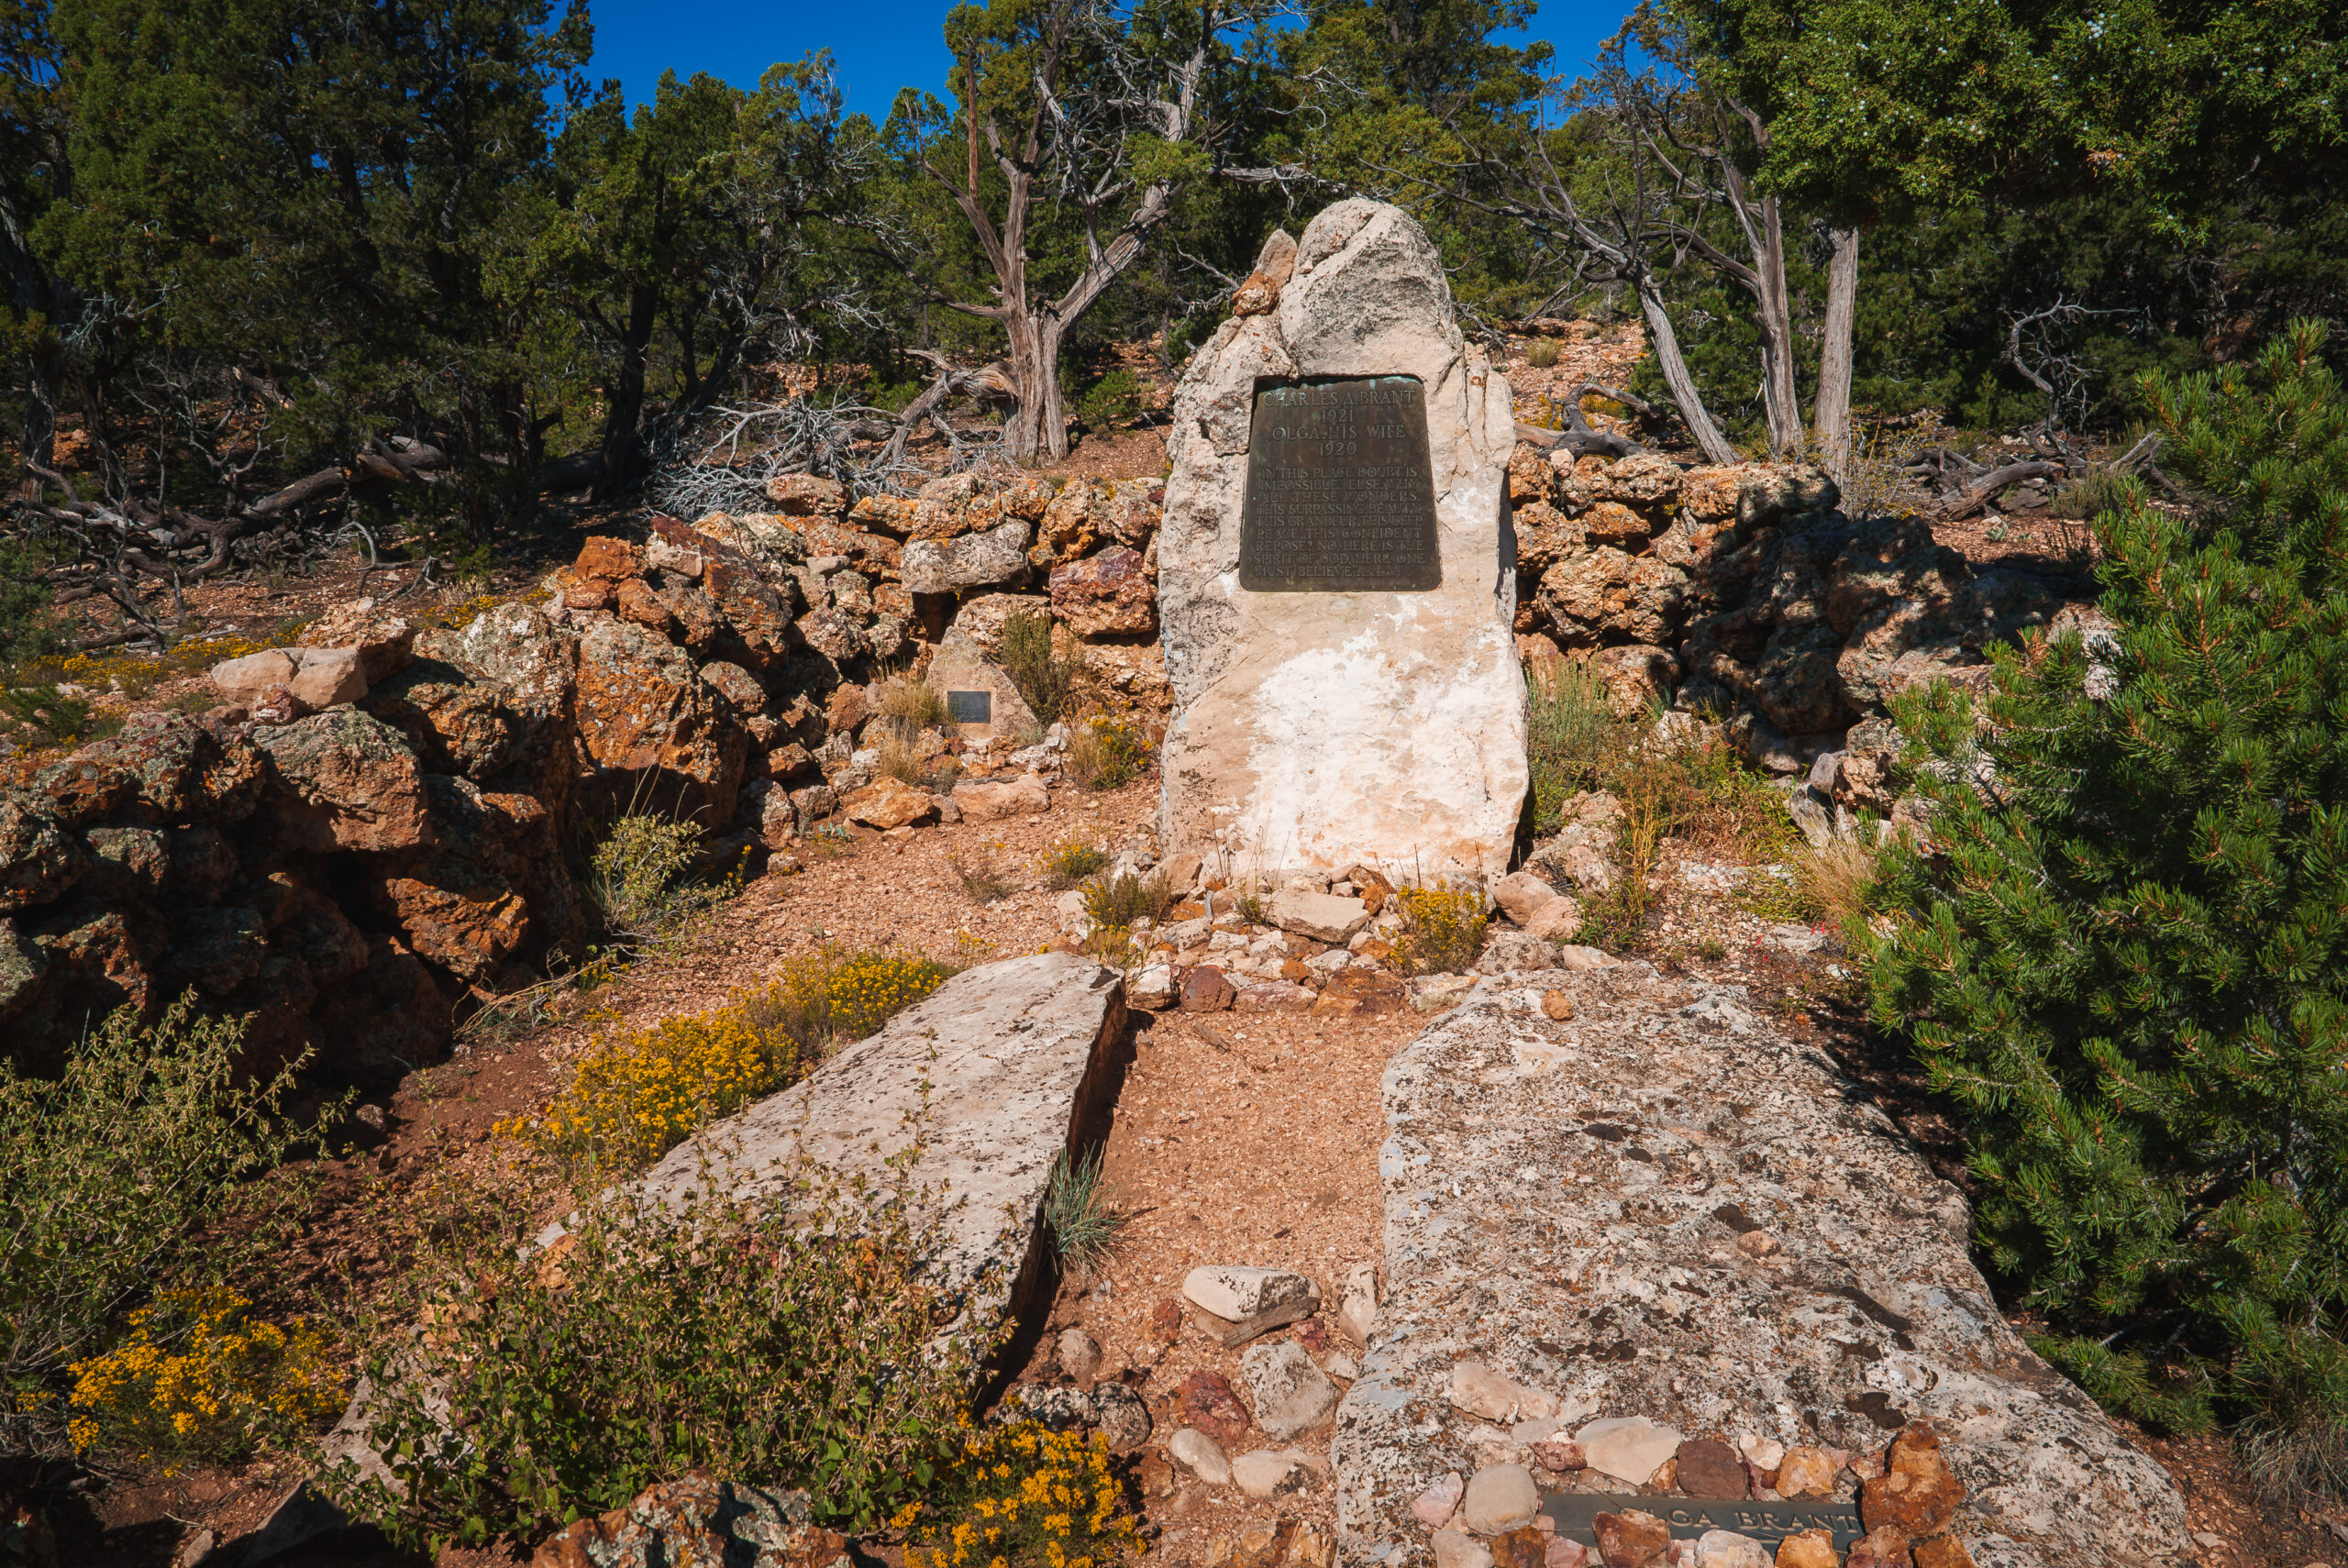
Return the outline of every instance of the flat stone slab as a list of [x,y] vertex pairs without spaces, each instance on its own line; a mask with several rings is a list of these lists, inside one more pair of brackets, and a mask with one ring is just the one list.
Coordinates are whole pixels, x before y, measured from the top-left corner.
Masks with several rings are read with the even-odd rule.
[[[632,1186],[674,1207],[702,1183],[704,1164],[731,1176],[736,1193],[753,1199],[783,1189],[803,1150],[837,1177],[888,1181],[887,1162],[912,1143],[917,1125],[927,1141],[912,1182],[943,1196],[942,1246],[925,1264],[933,1282],[962,1309],[965,1326],[991,1327],[1015,1309],[1041,1264],[1040,1208],[1056,1160],[1078,1140],[1111,1093],[1125,1010],[1119,972],[1080,955],[1053,951],[986,965],[958,974],[872,1036],[840,1052],[800,1084],[711,1126],[665,1156]],[[558,1223],[537,1238],[543,1245],[562,1234]]]
[[[1392,1059],[1384,1078],[1385,1292],[1357,1380],[1339,1406],[1334,1445],[1341,1549],[1349,1562],[1431,1563],[1430,1529],[1411,1504],[1448,1474],[1526,1463],[1548,1491],[1670,1494],[1589,1472],[1545,1472],[1529,1449],[1550,1428],[1640,1417],[1693,1437],[1879,1454],[1905,1421],[1932,1422],[1967,1495],[1953,1527],[1982,1568],[2130,1568],[2175,1563],[2189,1545],[2183,1503],[2165,1473],[2008,1328],[1967,1253],[1968,1208],[1824,1055],[1780,1036],[1735,988],[1681,985],[1634,962],[1609,969],[1490,977]],[[1558,1401],[1556,1419],[1504,1427],[1452,1403],[1453,1367],[1463,1360]],[[1550,1019],[1541,1002],[1554,989],[1573,999],[1571,1018]],[[1853,1496],[1855,1477],[1841,1470],[1838,1495]]]

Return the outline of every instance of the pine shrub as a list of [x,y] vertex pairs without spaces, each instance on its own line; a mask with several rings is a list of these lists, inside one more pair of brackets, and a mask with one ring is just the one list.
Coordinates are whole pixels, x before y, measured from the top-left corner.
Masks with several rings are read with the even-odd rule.
[[1929,818],[1929,845],[1888,853],[1868,977],[1878,1021],[1903,1032],[1969,1126],[1979,1242],[2012,1295],[2049,1325],[2039,1348],[2107,1404],[2177,1429],[2228,1417],[2303,1445],[2336,1444],[2348,1413],[2348,1361],[2338,1318],[2348,1292],[2348,399],[2321,359],[2322,331],[2302,323],[2251,366],[2144,385],[2167,442],[2162,460],[2199,499],[2189,518],[2165,513],[2132,481],[2097,520],[2104,606],[2117,637],[2034,639],[1999,655],[1985,714],[1945,687],[1910,695],[1895,705]]

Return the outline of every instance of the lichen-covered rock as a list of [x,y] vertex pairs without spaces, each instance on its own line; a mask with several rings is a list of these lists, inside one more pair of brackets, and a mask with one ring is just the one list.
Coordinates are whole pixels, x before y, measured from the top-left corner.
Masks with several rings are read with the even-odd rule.
[[[1427,1536],[1411,1504],[1437,1476],[1477,1467],[1479,1424],[1452,1409],[1445,1395],[1455,1365],[1470,1358],[1559,1399],[1566,1414],[1651,1421],[1674,1432],[1656,1459],[1674,1457],[1681,1433],[1744,1433],[1787,1445],[1874,1451],[1911,1423],[1929,1423],[1964,1496],[1952,1527],[1979,1562],[2013,1568],[2142,1568],[2175,1562],[2186,1516],[2169,1476],[2008,1327],[1969,1257],[1966,1205],[1823,1056],[1787,1040],[1734,988],[1678,984],[1628,962],[1607,969],[1490,981],[1394,1057],[1385,1075],[1386,1299],[1332,1443],[1346,1556],[1401,1567],[1428,1562]],[[1552,990],[1572,999],[1567,1020],[1544,1010]],[[1738,1244],[1765,1222],[1774,1250]],[[1575,1434],[1596,1457],[1589,1426]]]
[[1156,625],[1156,593],[1139,552],[1122,545],[1054,569],[1049,580],[1050,602],[1055,615],[1080,637],[1147,635]]
[[46,904],[62,896],[90,869],[87,849],[53,818],[32,811],[17,801],[0,797],[0,911],[11,911]]
[[964,534],[944,540],[916,536],[904,546],[900,569],[904,587],[915,593],[949,593],[1019,580],[1031,568],[1026,553],[1033,527],[1024,520],[1013,519],[983,531]]
[[1602,547],[1566,558],[1545,573],[1538,590],[1539,605],[1568,647],[1622,642],[1660,646],[1675,638],[1683,617],[1689,581],[1687,574],[1650,557],[1632,557],[1617,547]]
[[837,515],[847,508],[846,490],[837,480],[814,474],[793,473],[771,477],[764,486],[767,497],[786,515]]
[[637,778],[654,775],[653,794],[666,807],[672,800],[682,812],[704,811],[712,823],[731,821],[748,750],[748,733],[698,675],[688,654],[640,627],[615,620],[593,624],[580,640],[575,710],[581,745],[593,763],[631,781],[615,791],[625,799]]
[[537,1546],[530,1568],[674,1568],[684,1563],[721,1568],[844,1568],[852,1562],[845,1537],[814,1525],[811,1504],[804,1492],[772,1490],[737,1482],[720,1482],[705,1471],[694,1471],[676,1480],[656,1484],[625,1507],[593,1518],[578,1520]]
[[525,734],[525,720],[504,702],[499,682],[465,679],[455,668],[434,661],[412,665],[368,694],[363,710],[400,731],[431,773],[458,774],[478,781],[487,778],[515,758]]
[[426,842],[429,834],[424,768],[401,733],[364,712],[345,707],[255,733],[254,740],[269,760],[268,797],[274,834],[285,846],[314,851],[405,849]]
[[371,687],[396,673],[409,659],[416,628],[404,617],[377,608],[371,599],[361,599],[335,608],[305,625],[296,638],[296,646],[316,649],[349,648],[355,653],[363,679]]

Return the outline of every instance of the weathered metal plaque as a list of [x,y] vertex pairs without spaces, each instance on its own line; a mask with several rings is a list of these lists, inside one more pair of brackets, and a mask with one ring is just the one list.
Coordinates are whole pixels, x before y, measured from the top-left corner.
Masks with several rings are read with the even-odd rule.
[[1415,377],[1388,376],[1258,385],[1252,419],[1241,531],[1240,587],[1261,592],[1423,591],[1441,586],[1431,458],[1423,389]]
[[948,719],[957,723],[991,723],[991,691],[982,690],[949,690],[946,693]]
[[1774,1556],[1777,1544],[1787,1537],[1817,1528],[1831,1530],[1836,1549],[1845,1550],[1866,1534],[1855,1505],[1836,1500],[1800,1501],[1752,1501],[1554,1492],[1545,1495],[1540,1511],[1556,1521],[1558,1535],[1594,1548],[1597,1544],[1592,1522],[1597,1513],[1638,1509],[1665,1520],[1675,1539],[1692,1539],[1714,1529],[1753,1537]]

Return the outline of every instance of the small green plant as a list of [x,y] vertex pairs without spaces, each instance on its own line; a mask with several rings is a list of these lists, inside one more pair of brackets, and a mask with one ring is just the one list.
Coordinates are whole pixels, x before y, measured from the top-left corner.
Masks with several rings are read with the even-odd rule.
[[1480,950],[1489,918],[1481,891],[1472,889],[1403,888],[1397,891],[1405,925],[1395,954],[1404,968],[1412,974],[1464,973],[1472,967]]
[[[0,1452],[59,1454],[68,1448],[69,1366],[96,1355],[114,1329],[150,1290],[199,1267],[216,1283],[272,1242],[267,1191],[250,1184],[281,1164],[301,1137],[282,1114],[282,1104],[305,1057],[260,1079],[242,1073],[243,1022],[202,1017],[190,996],[172,1004],[150,1028],[127,1009],[114,1014],[72,1049],[58,1081],[25,1077],[0,1057]],[[201,1258],[185,1251],[199,1230],[210,1233]],[[340,1118],[339,1104],[323,1113],[326,1125]]]
[[1836,839],[1822,848],[1798,855],[1791,863],[1803,916],[1845,932],[1866,918],[1876,882],[1877,856],[1873,849],[1858,840]]
[[1623,745],[1606,688],[1586,664],[1569,659],[1546,659],[1527,668],[1528,758],[1533,786],[1536,833],[1554,833],[1560,824],[1563,804],[1576,793],[1596,787]]
[[1097,1151],[1088,1159],[1062,1153],[1054,1165],[1044,1205],[1043,1215],[1047,1237],[1063,1267],[1089,1276],[1110,1259],[1127,1220],[1109,1204],[1102,1182],[1102,1153]]
[[1049,845],[1039,859],[1037,868],[1048,887],[1058,891],[1074,887],[1104,868],[1109,864],[1109,856],[1102,847],[1070,836]]
[[725,897],[725,888],[703,881],[699,876],[701,831],[690,823],[643,813],[631,813],[614,822],[593,855],[592,897],[609,933],[640,944],[655,944],[677,936]]
[[1046,726],[1059,722],[1083,669],[1082,656],[1072,644],[1064,653],[1056,644],[1051,619],[1047,612],[1028,611],[1010,616],[1004,623],[998,651],[999,662],[1036,719]]
[[1070,780],[1083,788],[1098,790],[1116,790],[1146,769],[1152,750],[1146,733],[1132,720],[1094,713],[1071,725],[1064,770]]
[[990,904],[1014,890],[1015,883],[999,858],[1003,846],[998,840],[971,849],[957,848],[948,852],[946,858],[949,869],[955,876],[964,895],[979,905]]
[[1719,962],[1726,958],[1728,950],[1724,943],[1716,936],[1708,935],[1698,940],[1694,946],[1694,951],[1699,957],[1709,962]]
[[925,680],[900,675],[882,682],[876,711],[892,732],[901,740],[913,741],[925,730],[945,730],[951,719],[946,700]]
[[1526,358],[1528,365],[1535,369],[1551,369],[1557,365],[1561,357],[1561,346],[1553,339],[1544,338],[1534,342],[1527,348]]
[[531,1218],[526,1193],[483,1189],[465,1226],[421,1234],[404,1286],[378,1298],[358,1338],[369,1345],[369,1446],[393,1459],[398,1479],[367,1476],[347,1460],[321,1478],[339,1505],[405,1544],[478,1545],[502,1534],[526,1539],[624,1505],[650,1484],[696,1467],[807,1487],[819,1516],[858,1530],[878,1527],[925,1493],[958,1444],[980,1363],[992,1345],[953,1328],[958,1307],[925,1280],[921,1263],[940,1245],[940,1217],[951,1198],[913,1182],[917,1143],[874,1180],[847,1178],[803,1155],[794,1165],[758,1171],[759,1198],[725,1166],[708,1167],[671,1208],[622,1188],[588,1198],[565,1222],[565,1237],[517,1264],[512,1242]]
[[1174,900],[1174,895],[1163,878],[1154,874],[1146,878],[1128,874],[1121,876],[1096,875],[1082,885],[1082,897],[1087,919],[1096,927],[1126,931],[1144,918],[1154,922],[1162,918]]
[[2054,518],[2090,523],[2104,513],[2124,506],[2136,491],[2133,480],[2106,468],[2090,468],[2085,472],[2062,483],[2052,497],[2046,511]]

